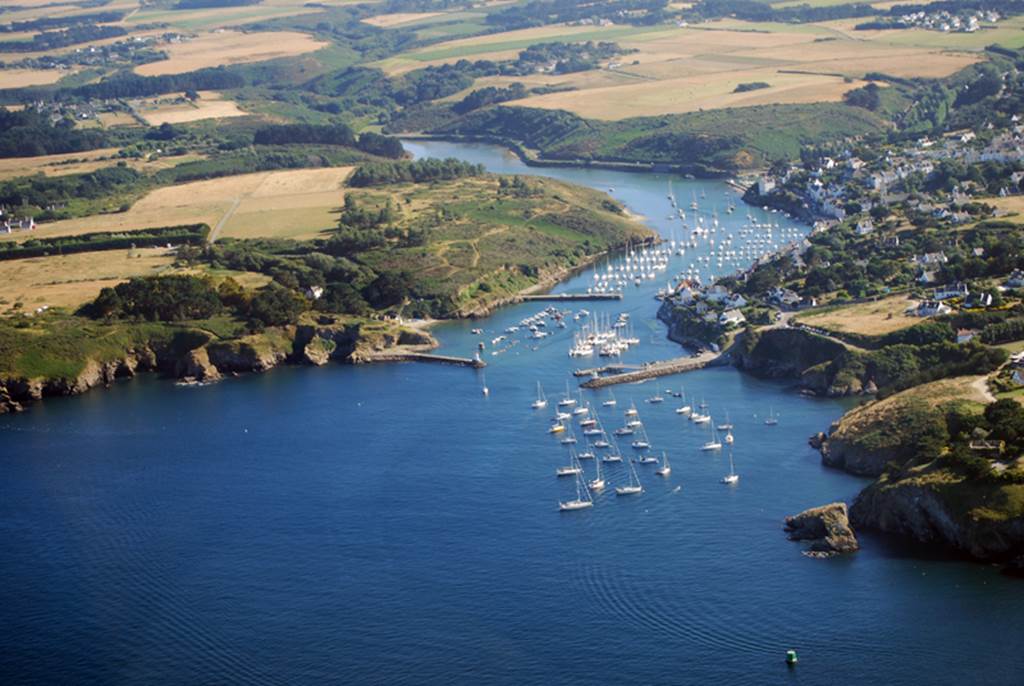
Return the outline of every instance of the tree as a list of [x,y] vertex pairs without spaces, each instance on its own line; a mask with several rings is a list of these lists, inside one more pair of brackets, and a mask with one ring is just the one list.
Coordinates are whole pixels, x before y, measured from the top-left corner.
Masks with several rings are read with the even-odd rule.
[[282,326],[295,323],[300,315],[306,308],[306,301],[296,292],[272,282],[258,291],[251,301],[249,307],[249,316],[267,326]]

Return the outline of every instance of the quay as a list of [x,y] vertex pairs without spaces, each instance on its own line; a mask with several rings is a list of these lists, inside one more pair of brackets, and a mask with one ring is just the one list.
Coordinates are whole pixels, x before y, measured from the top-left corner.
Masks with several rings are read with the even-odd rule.
[[524,302],[535,301],[620,301],[624,298],[622,293],[559,293],[557,294],[541,294],[521,295],[518,299]]
[[478,368],[486,367],[487,363],[478,358],[469,358],[408,351],[385,351],[367,354],[362,361],[367,363],[388,362],[426,362]]
[[603,374],[613,374],[623,373],[627,371],[643,369],[640,365],[614,364],[610,364],[604,366],[585,369],[577,369],[572,373],[577,377],[594,377]]
[[698,356],[690,356],[678,358],[647,364],[638,370],[593,378],[581,384],[583,388],[594,389],[619,384],[639,382],[654,378],[700,369],[719,362],[722,358],[721,353],[704,353]]

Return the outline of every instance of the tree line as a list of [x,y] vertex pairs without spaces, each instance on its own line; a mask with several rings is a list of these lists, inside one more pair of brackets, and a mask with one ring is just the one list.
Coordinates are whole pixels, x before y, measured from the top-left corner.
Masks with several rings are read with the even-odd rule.
[[347,183],[354,187],[364,187],[413,182],[417,183],[456,179],[471,176],[479,176],[485,173],[483,165],[469,163],[453,158],[441,159],[428,158],[409,162],[388,162],[370,163],[359,166]]

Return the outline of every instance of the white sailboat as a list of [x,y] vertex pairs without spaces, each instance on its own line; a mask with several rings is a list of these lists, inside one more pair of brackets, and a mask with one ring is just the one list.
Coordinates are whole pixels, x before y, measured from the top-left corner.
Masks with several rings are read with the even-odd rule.
[[734,425],[730,422],[728,412],[726,412],[726,421],[722,423],[717,425],[717,429],[720,431],[731,431]]
[[631,403],[631,406],[624,413],[626,417],[630,417],[638,415],[638,411],[635,406],[635,403]]
[[631,445],[634,449],[643,450],[650,448],[650,442],[643,425],[638,426],[639,434],[636,439],[632,441]]
[[576,399],[573,398],[570,391],[568,381],[566,383],[566,391],[564,396],[558,403],[558,407],[570,407],[576,405]]
[[486,378],[481,371],[482,387],[482,393],[485,397],[489,395],[489,389],[486,383]]
[[712,427],[712,436],[711,440],[703,444],[701,448],[702,451],[717,451],[722,449],[722,443],[718,440],[717,431],[713,425]]
[[601,461],[595,461],[596,469],[596,474],[595,478],[589,481],[587,485],[590,490],[599,491],[604,489],[606,485],[605,479],[603,478],[601,470]]
[[545,396],[540,382],[538,380],[537,385],[537,399],[530,405],[534,409],[544,409],[547,405],[547,400]]
[[627,485],[618,487],[615,490],[617,496],[636,495],[640,494],[644,491],[641,485],[634,465],[630,462],[629,466],[630,474],[630,479]]
[[663,452],[663,457],[661,466],[657,469],[655,473],[659,476],[666,477],[671,474],[671,468],[668,457],[666,452]]
[[649,454],[645,454],[640,456],[634,460],[638,464],[654,464],[658,463],[657,458]]
[[582,467],[577,458],[575,451],[570,451],[570,462],[568,466],[563,466],[556,468],[556,477],[562,477],[571,476],[579,474],[582,472]]
[[613,395],[609,394],[612,396],[610,398],[603,401],[602,404],[603,407],[616,407],[617,402]]
[[731,485],[738,483],[739,479],[739,475],[735,473],[732,449],[730,447],[729,454],[730,472],[722,478],[721,482],[724,484]]
[[778,424],[778,416],[774,412],[773,407],[769,412],[769,416],[764,420],[764,424],[770,426],[774,426]]
[[583,481],[580,472],[575,473],[576,498],[572,500],[559,502],[559,511],[574,511],[593,507],[593,501],[589,489],[585,488],[582,482]]

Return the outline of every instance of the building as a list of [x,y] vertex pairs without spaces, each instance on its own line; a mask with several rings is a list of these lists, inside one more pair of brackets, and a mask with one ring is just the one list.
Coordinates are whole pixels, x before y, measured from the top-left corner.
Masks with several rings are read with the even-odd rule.
[[859,235],[867,235],[875,231],[875,228],[870,218],[865,217],[859,220],[856,226],[856,233]]
[[1015,288],[1013,289],[1024,287],[1024,271],[1019,269],[1015,269],[1008,278],[1005,285],[1009,288]]
[[951,312],[951,308],[947,305],[941,302],[934,300],[926,300],[921,302],[913,312],[914,316],[927,317],[941,315]]
[[933,298],[940,301],[955,298],[966,298],[970,293],[966,284],[962,282],[957,282],[954,284],[950,284],[934,289]]
[[956,334],[956,344],[963,344],[971,342],[980,333],[976,330],[970,329],[959,329]]
[[324,288],[317,285],[313,285],[306,289],[305,292],[306,296],[312,300],[317,300],[321,298],[324,292]]
[[731,309],[723,312],[718,319],[720,325],[725,326],[737,326],[746,322],[745,318],[741,311],[737,309]]

